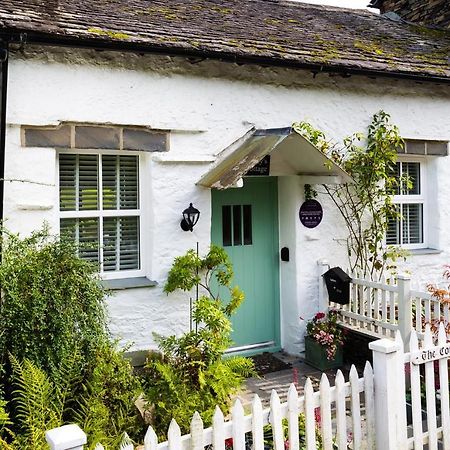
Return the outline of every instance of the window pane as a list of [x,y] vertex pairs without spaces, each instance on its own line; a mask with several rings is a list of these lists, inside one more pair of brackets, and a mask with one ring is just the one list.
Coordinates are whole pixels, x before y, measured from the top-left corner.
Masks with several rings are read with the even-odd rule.
[[138,209],[138,156],[119,156],[119,168],[120,200],[120,209]]
[[103,194],[103,209],[108,210],[117,209],[117,186],[118,182],[117,177],[117,156],[111,155],[102,155],[102,172]]
[[60,154],[59,159],[59,182],[60,204],[60,211],[76,210],[76,203],[77,205],[76,196],[76,155],[68,154]]
[[79,210],[94,210],[98,209],[98,159],[97,155],[83,155],[81,154],[77,156],[79,162],[78,167],[79,193]]
[[114,217],[112,218],[104,218],[103,225],[103,271],[128,270],[136,270],[140,267],[139,244],[139,217]]
[[[138,156],[127,156],[103,155],[102,160],[103,203],[103,209],[111,210],[112,209],[136,209],[139,207],[138,202]],[[117,197],[119,191],[119,200]]]
[[120,265],[119,270],[128,270],[139,269],[139,217],[123,217],[119,219],[120,225],[120,259],[119,257]]
[[402,167],[403,175],[408,177],[409,180],[412,185],[411,189],[403,189],[402,195],[420,195],[421,191],[420,184],[420,163],[416,162],[403,162]]
[[98,264],[99,258],[99,218],[87,218],[79,219],[71,218],[69,219],[61,219],[60,224],[60,235],[73,238],[78,247],[79,254],[80,258],[89,260]]
[[416,244],[423,243],[423,204],[402,204],[403,227],[402,234],[403,240],[403,244]]
[[119,253],[118,242],[118,223],[117,218],[104,218],[103,223],[103,271],[113,271],[118,270],[117,257]]
[[[388,218],[387,224],[386,237],[386,244],[389,245],[398,245],[401,243],[400,240],[400,219],[395,216],[393,217]],[[397,209],[398,212],[398,206],[396,209]]]

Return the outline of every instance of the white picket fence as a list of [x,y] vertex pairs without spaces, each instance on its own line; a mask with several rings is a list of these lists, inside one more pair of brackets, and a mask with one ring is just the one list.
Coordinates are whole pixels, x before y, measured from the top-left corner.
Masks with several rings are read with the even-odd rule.
[[[144,440],[143,450],[202,450],[210,445],[215,450],[225,450],[225,440],[232,439],[233,450],[249,450],[249,436],[252,450],[264,450],[264,426],[271,425],[274,450],[285,450],[288,441],[290,450],[316,450],[318,441],[324,450],[332,450],[334,443],[340,449],[354,448],[353,449],[374,448],[375,440],[375,423],[373,377],[372,365],[366,363],[364,375],[361,379],[353,365],[349,375],[349,381],[345,382],[342,372],[337,370],[334,386],[330,386],[329,378],[323,373],[320,382],[319,389],[315,392],[311,380],[307,379],[304,386],[304,394],[300,397],[294,384],[290,385],[286,402],[281,402],[278,394],[274,389],[271,394],[270,407],[263,409],[259,395],[254,395],[250,413],[246,415],[240,400],[236,400],[231,412],[231,419],[226,421],[220,408],[216,407],[212,427],[204,428],[200,415],[196,412],[191,420],[190,434],[182,435],[177,422],[173,419],[167,432],[168,440],[159,444],[156,434],[150,426]],[[299,426],[299,414],[304,414],[304,442],[300,441]],[[126,437],[119,450],[135,450],[133,445]],[[99,443],[95,450],[102,450],[103,446]],[[67,448],[59,446],[60,450]]]
[[[419,339],[423,339],[426,324],[442,321],[449,323],[450,315],[450,305],[441,303],[437,298],[433,297],[430,293],[411,289],[411,277],[407,274],[401,274],[394,278],[384,279],[379,282],[370,281],[351,274],[352,279],[350,285],[350,302],[346,305],[342,305],[328,301],[328,295],[326,289],[323,285],[323,280],[320,279],[321,311],[325,311],[331,308],[338,311],[342,325],[346,327],[355,329],[363,333],[380,338],[385,337],[394,338],[397,330],[399,330],[407,349],[411,330],[417,330]],[[321,274],[330,268],[326,262],[320,261]]]
[[[215,450],[225,450],[225,441],[231,438],[233,450],[263,450],[265,446],[263,434],[265,424],[272,427],[274,450],[285,450],[288,442],[289,450],[317,450],[350,449],[405,450],[409,449],[450,450],[450,413],[448,372],[449,368],[450,348],[443,324],[440,324],[438,340],[427,325],[423,340],[419,341],[419,332],[412,331],[409,342],[410,352],[405,354],[402,338],[398,330],[394,340],[384,338],[368,344],[373,353],[373,371],[370,364],[366,363],[363,377],[359,379],[355,367],[351,369],[349,381],[345,382],[342,372],[338,371],[335,380],[335,385],[331,386],[326,375],[322,376],[318,390],[314,391],[311,379],[305,382],[303,395],[299,396],[295,385],[290,385],[287,402],[281,403],[278,394],[273,390],[269,408],[264,409],[258,396],[254,397],[250,413],[246,414],[240,401],[236,400],[229,420],[225,420],[220,408],[216,408],[212,427],[204,428],[200,415],[196,412],[192,418],[190,434],[183,435],[174,419],[170,424],[167,441],[159,443],[155,432],[150,426],[147,432],[142,450],[202,450],[210,446]],[[47,438],[52,450],[83,449],[87,437],[75,424],[48,431]],[[407,422],[406,386],[410,390],[412,422]],[[299,414],[304,414],[304,442],[299,439]],[[119,450],[134,450],[134,444],[128,439],[123,442]],[[95,450],[102,450],[100,443]]]

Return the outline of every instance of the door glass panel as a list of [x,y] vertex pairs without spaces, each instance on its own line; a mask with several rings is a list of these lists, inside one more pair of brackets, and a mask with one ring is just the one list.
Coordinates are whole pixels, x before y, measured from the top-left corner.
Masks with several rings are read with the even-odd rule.
[[234,205],[233,208],[233,242],[234,246],[241,245],[242,245],[242,241],[241,210],[241,205]]
[[232,244],[231,220],[231,206],[227,205],[223,205],[225,206],[222,206],[222,226],[223,242],[223,246],[231,246]]
[[243,205],[243,217],[244,245],[252,245],[252,216],[251,205]]
[[223,246],[231,246],[252,245],[253,241],[252,236],[252,205],[222,205],[222,240]]

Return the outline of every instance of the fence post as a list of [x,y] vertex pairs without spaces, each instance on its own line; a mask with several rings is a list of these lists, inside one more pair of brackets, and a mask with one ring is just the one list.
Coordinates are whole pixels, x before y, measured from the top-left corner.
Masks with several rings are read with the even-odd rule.
[[325,273],[329,270],[330,266],[327,260],[323,259],[319,259],[317,263],[319,268],[319,310],[321,312],[327,313],[329,308],[329,303],[328,294],[326,288],[325,282],[322,276]]
[[66,425],[50,430],[45,433],[46,440],[49,445],[50,450],[83,450],[83,446],[87,443],[87,436],[81,429],[78,425],[74,424],[69,424],[71,425]]
[[376,450],[406,450],[406,421],[403,423],[405,404],[398,401],[404,390],[404,368],[402,364],[400,367],[398,354],[401,350],[401,343],[386,339],[380,339],[369,344],[369,348],[373,351],[374,388],[375,400],[375,424]]
[[397,278],[398,288],[398,326],[403,342],[405,352],[409,351],[409,342],[413,324],[412,317],[412,303],[410,283],[412,282],[409,274],[399,274]]

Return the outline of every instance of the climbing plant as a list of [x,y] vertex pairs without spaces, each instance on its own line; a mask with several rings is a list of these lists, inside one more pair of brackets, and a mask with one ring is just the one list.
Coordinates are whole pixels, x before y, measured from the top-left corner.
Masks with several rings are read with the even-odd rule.
[[398,127],[391,123],[390,115],[383,111],[379,111],[373,117],[366,134],[356,133],[344,139],[342,148],[328,140],[323,132],[314,128],[311,124],[305,122],[295,123],[292,128],[315,145],[343,168],[352,178],[352,182],[334,185],[323,185],[324,192],[334,203],[345,223],[348,235],[346,241],[347,251],[350,267],[353,271],[357,271],[363,276],[378,280],[386,270],[395,270],[398,258],[405,257],[407,253],[398,247],[385,245],[385,238],[389,219],[396,219],[401,216],[393,201],[393,195],[401,185],[409,187],[411,183],[408,177],[398,177],[396,173],[397,151],[404,146]]

